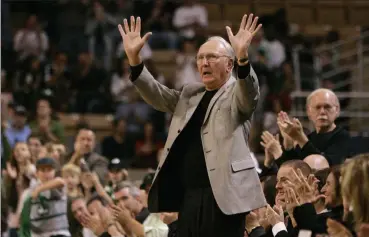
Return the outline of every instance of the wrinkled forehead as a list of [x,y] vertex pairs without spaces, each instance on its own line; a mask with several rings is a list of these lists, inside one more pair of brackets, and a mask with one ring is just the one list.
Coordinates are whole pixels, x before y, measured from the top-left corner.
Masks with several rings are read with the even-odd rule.
[[291,176],[293,169],[293,167],[286,165],[288,166],[282,166],[278,171],[277,176],[277,180],[285,179],[289,179]]
[[309,106],[314,106],[324,104],[328,104],[332,106],[334,106],[338,105],[338,101],[336,96],[333,94],[329,92],[319,92],[313,95],[312,96],[310,100]]
[[211,53],[222,54],[222,55],[227,54],[225,46],[219,41],[215,40],[211,40],[204,43],[204,44],[200,46],[198,53],[198,55],[202,55]]

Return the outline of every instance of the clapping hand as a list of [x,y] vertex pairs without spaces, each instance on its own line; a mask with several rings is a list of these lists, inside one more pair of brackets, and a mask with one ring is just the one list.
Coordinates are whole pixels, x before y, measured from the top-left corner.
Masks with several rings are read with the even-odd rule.
[[285,121],[289,121],[289,118],[287,113],[282,111],[278,113],[277,121],[277,125],[278,125],[280,131],[283,138],[283,146],[285,150],[289,150],[293,148],[294,147],[294,143],[293,139],[286,134],[281,127],[281,126]]
[[124,49],[128,58],[130,65],[133,66],[137,65],[141,63],[141,60],[139,56],[139,53],[145,43],[148,39],[149,37],[152,33],[150,32],[146,33],[142,38],[141,35],[141,19],[140,17],[134,18],[134,16],[131,16],[130,21],[130,27],[126,18],[123,22],[123,27],[120,23],[118,26],[119,31],[122,38],[123,42]]
[[97,236],[101,236],[105,231],[105,229],[102,221],[97,214],[92,215],[89,213],[85,213],[81,218],[81,222],[82,226],[89,229]]
[[123,204],[120,204],[116,205],[112,205],[110,206],[111,210],[111,212],[117,221],[122,225],[123,225],[129,220],[132,218],[131,212],[126,208],[125,208]]
[[305,145],[308,140],[308,139],[304,132],[303,127],[299,120],[297,118],[293,118],[291,121],[287,116],[288,119],[284,118],[278,118],[277,124],[282,134],[284,134],[288,136],[289,137],[301,147]]
[[283,210],[281,206],[274,206],[273,208],[269,205],[268,204],[266,214],[266,218],[271,226],[273,226],[280,222],[284,223],[284,214]]
[[267,153],[272,156],[273,159],[277,159],[281,157],[283,152],[282,149],[281,145],[279,141],[279,135],[273,136],[270,132],[266,131],[264,131],[261,136],[262,140],[260,143],[264,148],[266,153]]
[[294,180],[294,182],[288,182],[288,186],[294,190],[298,197],[300,206],[301,205],[307,203],[314,203],[321,199],[326,197],[318,192],[317,183],[320,181],[316,179],[314,175],[309,175],[307,179],[305,177],[300,169],[298,169],[296,173],[294,169],[290,175],[290,180]]

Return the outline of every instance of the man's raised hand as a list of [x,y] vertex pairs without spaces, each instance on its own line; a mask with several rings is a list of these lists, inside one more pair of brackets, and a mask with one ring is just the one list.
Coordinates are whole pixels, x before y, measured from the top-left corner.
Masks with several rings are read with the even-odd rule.
[[247,19],[247,15],[244,15],[242,19],[238,33],[234,36],[231,29],[228,25],[226,28],[229,39],[230,42],[235,52],[238,59],[244,58],[248,58],[248,49],[250,45],[253,38],[260,29],[262,26],[261,24],[257,24],[258,20],[258,17],[254,17],[253,13],[252,15],[251,13]]
[[141,21],[140,17],[134,18],[134,16],[131,16],[130,21],[130,25],[129,27],[127,19],[124,19],[123,23],[123,27],[120,23],[118,26],[119,31],[122,38],[123,42],[124,49],[128,58],[130,65],[133,66],[137,65],[141,63],[141,60],[139,56],[140,51],[150,35],[153,34],[150,32],[146,33],[142,38],[141,35]]

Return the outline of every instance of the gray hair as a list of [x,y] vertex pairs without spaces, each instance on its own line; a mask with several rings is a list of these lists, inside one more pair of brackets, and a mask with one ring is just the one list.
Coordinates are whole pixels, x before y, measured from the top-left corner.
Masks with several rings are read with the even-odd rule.
[[132,182],[127,181],[123,181],[119,183],[114,190],[114,192],[118,192],[123,189],[126,188],[127,188],[130,195],[136,198],[137,197],[140,195],[140,189],[133,184]]
[[209,37],[206,42],[211,41],[217,41],[221,43],[224,47],[226,50],[227,55],[233,60],[235,60],[235,53],[231,45],[223,38],[219,36],[211,36],[213,37]]
[[336,106],[340,107],[340,103],[338,98],[336,94],[331,90],[324,88],[320,88],[318,89],[317,89],[310,93],[311,94],[307,97],[306,102],[306,106],[309,106],[310,102],[312,98],[313,97],[318,94],[321,93],[327,93],[333,96],[335,101],[334,101],[336,105]]

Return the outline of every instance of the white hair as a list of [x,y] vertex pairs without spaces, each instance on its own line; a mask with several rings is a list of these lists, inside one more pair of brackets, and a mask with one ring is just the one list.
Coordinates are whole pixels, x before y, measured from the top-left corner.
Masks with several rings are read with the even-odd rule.
[[307,97],[306,102],[306,104],[308,107],[312,98],[313,97],[318,94],[321,93],[327,93],[333,96],[335,100],[336,105],[339,107],[340,105],[339,100],[336,94],[331,90],[324,88],[321,88],[317,89],[310,93],[311,94]]
[[209,37],[206,42],[211,41],[216,41],[220,42],[223,45],[226,50],[227,55],[233,60],[235,60],[235,53],[231,45],[223,38],[219,36],[211,36],[213,37]]

